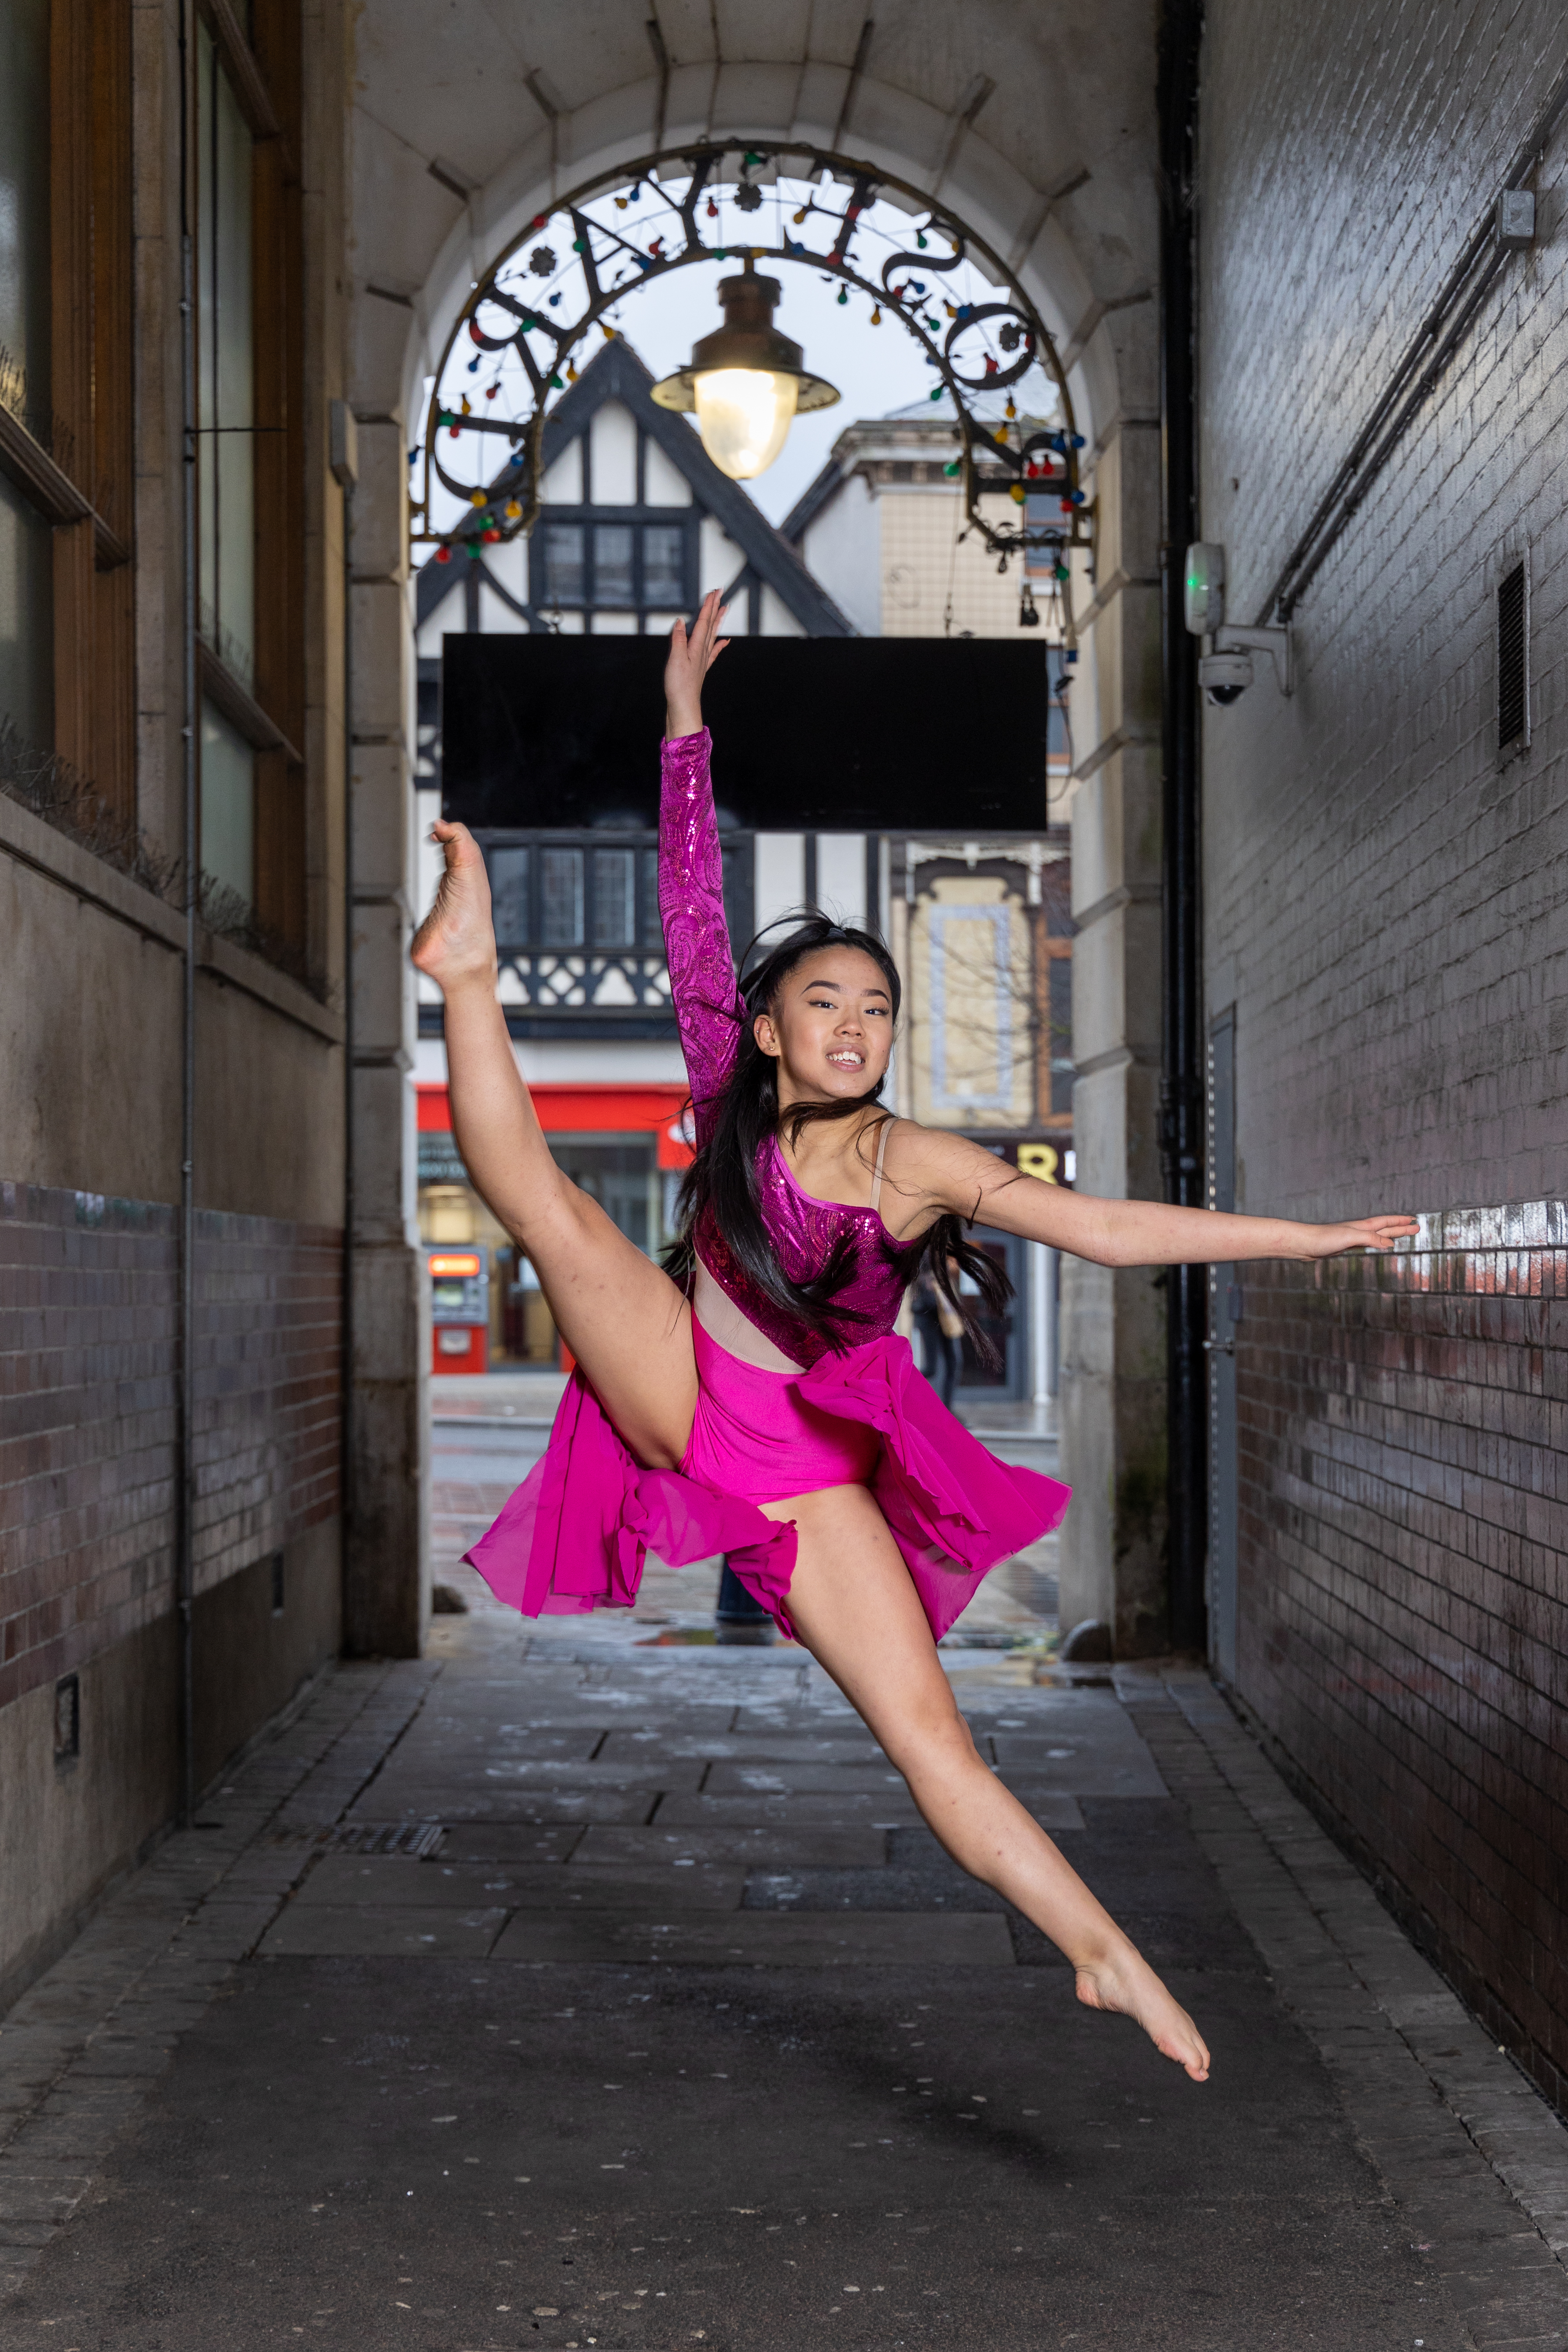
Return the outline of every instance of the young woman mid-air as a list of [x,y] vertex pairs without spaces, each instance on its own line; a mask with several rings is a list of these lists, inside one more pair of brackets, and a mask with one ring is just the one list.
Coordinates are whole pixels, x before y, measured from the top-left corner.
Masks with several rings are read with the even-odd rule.
[[676,1565],[719,1554],[837,1683],[905,1779],[924,1818],[953,1858],[1038,1925],[1072,1961],[1084,2003],[1130,2014],[1195,2082],[1206,2079],[1209,2053],[1193,2022],[1032,1818],[979,1759],[935,1649],[986,1571],[1059,1520],[1068,1490],[997,1461],[942,1406],[891,1328],[904,1290],[924,1266],[951,1297],[953,1260],[984,1284],[999,1278],[962,1233],[974,1220],[1111,1265],[1319,1256],[1387,1244],[1415,1225],[1403,1216],[1319,1226],[1078,1195],[1017,1175],[975,1142],[892,1117],[879,1102],[892,1047],[900,983],[879,941],[813,917],[738,984],[725,923],[700,685],[719,652],[720,599],[710,594],[692,628],[671,630],[660,832],[660,901],[672,992],[691,1091],[698,1150],[688,1182],[681,1284],[649,1260],[556,1167],[513,1056],[500,1005],[485,862],[465,827],[439,823],[447,870],[413,958],[443,988],[451,1106],[458,1147],[477,1189],[531,1262],[576,1366],[545,1455],[471,1557],[498,1593],[529,1614],[631,1603],[647,1548]]

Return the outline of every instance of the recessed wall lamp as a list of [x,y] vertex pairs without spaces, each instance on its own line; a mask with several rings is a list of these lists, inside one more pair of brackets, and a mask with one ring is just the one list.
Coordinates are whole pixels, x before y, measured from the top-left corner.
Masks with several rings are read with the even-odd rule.
[[1225,621],[1226,560],[1223,545],[1199,541],[1187,548],[1184,578],[1184,621],[1188,632],[1209,640],[1209,650],[1199,658],[1199,680],[1211,704],[1232,704],[1254,680],[1253,653],[1266,652],[1270,656],[1279,689],[1288,697],[1292,691],[1291,639],[1289,625],[1250,627],[1227,625]]

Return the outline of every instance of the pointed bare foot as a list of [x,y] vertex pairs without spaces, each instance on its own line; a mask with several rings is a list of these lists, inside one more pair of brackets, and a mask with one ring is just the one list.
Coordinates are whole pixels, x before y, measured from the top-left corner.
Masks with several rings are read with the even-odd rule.
[[1124,1950],[1077,1969],[1077,1995],[1079,2001],[1093,2009],[1129,2015],[1141,2024],[1162,2053],[1182,2066],[1194,2083],[1208,2079],[1209,2053],[1194,2022],[1136,1950],[1129,1944]]
[[471,979],[493,981],[496,958],[488,875],[481,851],[466,826],[437,819],[431,836],[443,848],[445,866],[435,900],[420,926],[412,945],[411,959],[416,968],[447,989]]

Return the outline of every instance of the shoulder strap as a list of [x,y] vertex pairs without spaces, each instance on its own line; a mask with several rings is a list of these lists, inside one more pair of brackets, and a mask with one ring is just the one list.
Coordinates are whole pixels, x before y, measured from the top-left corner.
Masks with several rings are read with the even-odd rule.
[[874,1213],[879,1212],[883,1178],[883,1167],[887,1144],[896,1118],[889,1115],[882,1124],[875,1163],[873,1181],[869,1206]]

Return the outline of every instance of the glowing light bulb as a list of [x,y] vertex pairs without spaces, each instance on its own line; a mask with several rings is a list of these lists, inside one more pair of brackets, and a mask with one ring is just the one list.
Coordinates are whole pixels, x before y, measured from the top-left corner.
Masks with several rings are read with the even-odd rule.
[[709,369],[697,375],[694,390],[700,438],[710,457],[731,479],[752,479],[762,473],[777,458],[795,413],[798,386],[794,375],[750,368]]

